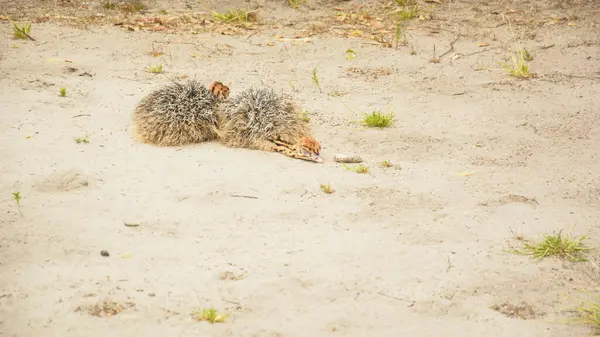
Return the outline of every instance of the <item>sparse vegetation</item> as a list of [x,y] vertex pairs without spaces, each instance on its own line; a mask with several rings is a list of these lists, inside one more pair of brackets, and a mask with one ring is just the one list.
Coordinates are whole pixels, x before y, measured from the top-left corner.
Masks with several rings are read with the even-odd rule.
[[[405,26],[404,20],[398,20],[396,24],[395,34],[395,38],[396,50],[397,50],[400,43],[400,40],[401,38],[404,34],[404,24]],[[406,40],[404,39],[402,43],[402,44],[406,44]]]
[[225,321],[226,315],[220,314],[218,313],[216,309],[212,308],[204,308],[200,311],[197,311],[193,313],[194,318],[198,320],[199,321],[206,321],[212,324],[213,323],[221,323]]
[[540,260],[548,257],[555,256],[559,258],[575,262],[582,262],[587,260],[584,256],[586,252],[594,248],[586,247],[582,242],[590,238],[586,236],[575,237],[568,235],[563,237],[562,230],[557,233],[550,235],[544,235],[543,239],[537,242],[528,240],[521,236],[517,237],[523,247],[517,250],[512,250],[513,253],[524,255],[530,255],[532,258]]
[[62,97],[66,97],[67,91],[67,89],[63,87],[62,86],[59,90],[59,96]]
[[21,198],[20,192],[17,191],[12,193],[13,198],[15,201],[17,205],[19,213],[20,214],[22,215],[21,206],[20,204]]
[[523,53],[518,52],[516,53],[511,53],[510,60],[503,64],[505,70],[511,75],[517,78],[523,79],[531,77],[531,73],[530,73],[528,64]]
[[302,121],[309,122],[310,120],[310,118],[307,111],[301,111],[300,117]]
[[[361,122],[361,124],[371,127],[384,128],[393,125],[394,120],[394,116],[393,112],[386,113],[379,110],[375,110],[369,113],[358,111],[364,115],[363,119]],[[353,109],[343,101],[342,102],[351,112],[357,113],[357,111]]]
[[511,75],[516,78],[523,79],[530,78],[532,75],[529,68],[527,61],[533,59],[531,55],[526,48],[522,47],[520,41],[519,43],[517,39],[511,25],[510,21],[508,21],[509,28],[513,37],[516,52],[510,52],[510,56],[503,65],[503,68]]
[[345,57],[347,60],[354,60],[356,58],[356,54],[354,50],[350,49],[347,49],[345,53],[346,54]]
[[346,164],[342,164],[346,169],[360,174],[367,173],[369,172],[369,168],[362,164],[360,164],[355,166],[351,166]]
[[161,73],[163,72],[163,68],[162,64],[158,64],[156,65],[152,65],[147,67],[146,70],[147,72],[156,74]]
[[335,192],[335,191],[331,186],[330,184],[320,184],[320,187],[323,192],[327,194],[331,194]]
[[396,4],[400,6],[412,6],[416,4],[416,1],[414,0],[395,0]]
[[299,9],[300,5],[300,3],[304,0],[288,0],[288,2],[291,7],[295,9]]
[[13,38],[16,39],[30,39],[32,38],[28,35],[30,34],[32,25],[30,24],[20,24],[16,23],[11,20],[10,22],[11,22],[13,30]]
[[229,23],[236,22],[246,22],[254,20],[254,15],[250,14],[254,12],[239,10],[228,10],[227,12],[221,13],[214,11],[210,11],[214,19],[219,22]]
[[369,127],[373,127],[382,128],[388,127],[392,125],[394,116],[393,113],[386,113],[376,110],[369,114],[365,114],[365,116],[362,123]]
[[394,13],[397,19],[401,21],[405,21],[410,20],[417,17],[418,15],[418,8],[415,4],[415,6],[406,7],[399,10]]
[[574,321],[581,324],[589,326],[594,330],[595,330],[593,335],[600,335],[600,302],[597,297],[592,300],[584,301],[576,308],[579,317],[577,317]]
[[381,162],[381,166],[385,168],[389,168],[394,166],[393,165],[389,160],[385,160]]
[[524,57],[522,58],[526,61],[532,61],[533,59],[533,57],[529,51],[525,48],[522,48],[520,49],[516,52]]
[[77,144],[89,144],[89,140],[87,135],[84,137],[76,137],[75,140]]
[[314,84],[318,87],[320,93],[322,90],[320,86],[319,79],[317,74],[318,70],[316,66],[312,71],[312,80]]
[[102,7],[106,9],[114,9],[115,7],[116,6],[114,2],[110,0],[107,0],[103,2]]

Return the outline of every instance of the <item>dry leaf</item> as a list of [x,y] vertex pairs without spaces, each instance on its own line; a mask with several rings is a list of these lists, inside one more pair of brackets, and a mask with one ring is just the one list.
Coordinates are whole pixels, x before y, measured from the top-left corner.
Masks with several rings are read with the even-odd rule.
[[568,26],[577,26],[577,24],[572,22],[570,22],[569,21]]
[[481,43],[477,46],[480,47],[486,47],[490,45],[487,43]]
[[470,176],[475,172],[459,172],[458,175],[465,176]]

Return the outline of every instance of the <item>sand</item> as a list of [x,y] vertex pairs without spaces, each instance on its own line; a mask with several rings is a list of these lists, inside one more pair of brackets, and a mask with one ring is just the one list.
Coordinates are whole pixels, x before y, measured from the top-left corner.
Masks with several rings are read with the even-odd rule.
[[[38,19],[46,7],[50,16],[63,13],[65,17],[33,23],[31,35],[37,41],[13,40],[10,23],[0,20],[0,154],[1,160],[0,229],[0,335],[5,336],[437,336],[583,336],[591,331],[585,325],[567,324],[584,293],[597,291],[599,256],[592,251],[589,262],[575,263],[552,258],[538,262],[506,251],[518,245],[515,235],[536,239],[554,231],[590,236],[587,245],[596,247],[600,238],[600,3],[592,1],[520,1],[419,3],[428,14],[407,23],[406,44],[395,45],[393,29],[386,35],[392,46],[384,47],[372,39],[346,36],[353,30],[367,31],[370,24],[336,20],[336,14],[355,12],[367,1],[308,1],[295,10],[285,1],[206,3],[216,10],[243,7],[257,10],[259,23],[237,31],[217,25],[193,35],[190,26],[155,32],[118,25],[98,2],[58,1],[17,4],[4,0],[0,12],[21,21]],[[179,147],[158,147],[139,143],[132,135],[131,114],[138,101],[153,89],[186,76],[209,84],[215,80],[231,83],[232,94],[261,83],[292,92],[309,114],[316,138],[321,142],[324,165],[291,159],[280,154],[227,148],[215,142]],[[528,64],[537,77],[521,80],[510,76],[499,64],[514,46],[510,26],[534,57]],[[198,2],[153,2],[135,17],[152,17],[163,8],[170,14],[207,12]],[[394,111],[395,121],[390,128],[374,129],[358,125],[364,111]],[[333,161],[335,154],[360,155],[370,172],[358,174]],[[194,312],[211,307],[227,317],[216,324],[196,321]],[[67,22],[67,16],[99,21],[84,26]],[[164,73],[147,73],[145,67],[162,63]],[[89,308],[110,300],[114,309]],[[330,184],[335,193],[323,193],[319,184]],[[316,66],[321,89],[310,79]],[[11,193],[20,192],[20,209]],[[347,49],[355,51],[355,59],[347,59]],[[67,89],[66,97],[58,96],[61,86]],[[152,50],[165,52],[154,58]]]

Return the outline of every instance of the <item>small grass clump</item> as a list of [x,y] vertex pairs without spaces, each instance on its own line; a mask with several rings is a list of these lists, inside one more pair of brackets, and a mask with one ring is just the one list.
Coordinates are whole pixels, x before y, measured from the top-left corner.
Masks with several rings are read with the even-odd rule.
[[76,137],[75,140],[77,144],[89,144],[89,140],[87,135],[84,137]]
[[146,68],[146,72],[152,73],[156,74],[161,73],[163,72],[163,68],[162,64],[156,64],[158,65],[153,65],[149,66]]
[[527,240],[521,236],[517,238],[523,245],[522,249],[511,251],[514,253],[524,255],[529,255],[533,258],[539,260],[553,256],[574,262],[583,262],[588,260],[584,256],[585,253],[593,248],[586,247],[582,242],[590,237],[586,236],[575,237],[562,235],[562,230],[557,233],[550,235],[544,235],[543,239],[537,242]]
[[360,164],[358,165],[353,167],[345,164],[343,164],[344,168],[351,171],[361,174],[368,173],[370,169],[362,164]]
[[531,61],[533,60],[533,56],[532,55],[526,48],[519,49],[517,53],[523,56],[523,59],[526,61]]
[[63,87],[62,86],[59,90],[59,96],[62,97],[66,97],[67,91],[67,89]]
[[212,324],[213,323],[221,323],[225,321],[226,315],[220,314],[218,313],[216,309],[212,308],[204,308],[200,311],[197,311],[193,313],[194,318],[195,318],[199,321],[206,321]]
[[359,122],[357,121],[352,123],[359,123],[364,125],[370,127],[384,128],[393,125],[394,121],[394,116],[393,112],[384,113],[380,110],[375,110],[370,113],[367,113],[363,111],[354,109],[344,102],[342,102],[348,109],[354,113],[362,113],[364,116],[363,120]]
[[401,21],[405,21],[413,19],[417,17],[418,15],[418,7],[416,6],[411,6],[413,7],[404,8],[395,13],[397,19]]
[[356,57],[356,53],[355,51],[351,49],[347,49],[345,53],[345,58],[348,60],[354,60]]
[[20,214],[22,215],[21,206],[20,204],[21,198],[20,192],[17,191],[12,193],[14,199],[17,205],[19,213]]
[[375,110],[369,114],[365,114],[365,116],[363,120],[363,124],[369,127],[385,128],[391,126],[393,123],[393,113],[384,113],[378,110]]
[[506,62],[503,66],[508,73],[514,77],[521,79],[530,78],[531,76],[528,64],[523,53],[518,52],[510,55],[511,60]]
[[331,186],[330,184],[320,184],[320,187],[323,192],[327,194],[331,194],[335,192],[335,191]]
[[291,7],[295,9],[299,9],[300,5],[304,0],[288,0],[288,2]]
[[389,168],[394,166],[393,165],[389,160],[383,160],[385,161],[381,162],[381,166],[385,168]]
[[511,52],[509,57],[507,61],[503,64],[504,69],[512,76],[520,79],[524,79],[532,77],[533,75],[530,71],[529,66],[527,62],[533,60],[532,56],[527,49],[522,46],[520,40],[516,36],[512,28],[512,24],[508,20],[509,27],[512,34],[515,48],[516,52]]
[[216,21],[224,23],[241,22],[245,22],[254,21],[255,15],[252,16],[253,12],[242,10],[228,10],[227,12],[221,13],[214,11],[210,12],[215,20]]
[[[401,44],[405,45],[407,41],[406,42],[405,31],[405,21],[403,20],[397,20],[395,32],[395,38],[396,50],[397,50],[399,45]],[[402,43],[400,40],[404,35],[404,39],[402,39]]]
[[590,327],[595,330],[593,335],[600,335],[600,303],[597,298],[590,301],[586,301],[577,307],[576,310],[578,314],[578,317],[574,319],[577,322]]
[[107,0],[103,2],[102,7],[106,9],[114,9],[116,6],[117,5],[113,2],[115,1]]
[[30,38],[29,33],[30,35],[32,25],[30,24],[20,24],[13,22],[12,21],[13,34],[13,38],[16,39],[22,39],[20,40],[28,39]]
[[300,119],[305,122],[309,122],[310,120],[310,118],[307,111],[301,111],[300,115]]

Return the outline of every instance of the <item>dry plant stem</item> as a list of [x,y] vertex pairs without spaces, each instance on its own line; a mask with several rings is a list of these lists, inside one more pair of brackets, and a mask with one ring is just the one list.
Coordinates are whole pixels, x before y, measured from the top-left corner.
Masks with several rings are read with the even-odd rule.
[[439,56],[438,59],[440,59],[451,52],[455,51],[454,50],[454,44],[460,39],[461,35],[459,32],[456,37],[450,44],[450,49],[444,53]]

